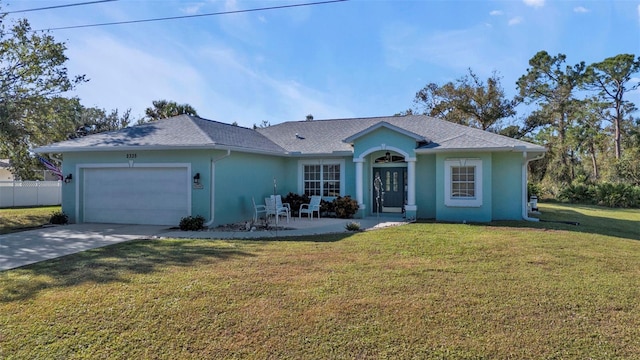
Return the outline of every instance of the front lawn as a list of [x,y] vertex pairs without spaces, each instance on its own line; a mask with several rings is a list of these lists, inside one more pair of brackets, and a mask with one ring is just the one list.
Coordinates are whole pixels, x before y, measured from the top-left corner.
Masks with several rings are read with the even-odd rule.
[[554,212],[568,216],[556,220],[586,222],[593,217],[628,228],[586,232],[583,227],[559,223],[513,223],[481,225],[419,223],[369,232],[271,241],[144,240],[103,248],[0,273],[0,358],[195,358],[317,358],[516,359],[566,358],[633,359],[640,353],[640,243],[632,226],[640,224],[640,211],[624,211],[557,205],[542,208],[544,218]]
[[60,211],[61,207],[59,206],[47,206],[43,207],[6,208],[0,209],[0,234],[3,234],[27,229],[36,228],[48,223],[53,212]]
[[[541,223],[531,223],[527,224],[528,227],[544,229],[566,230],[574,232],[582,232],[586,237],[595,234],[612,236],[629,239],[640,240],[640,209],[624,209],[610,208],[592,205],[569,204],[557,203],[542,203],[539,207],[542,214],[539,216]],[[523,226],[521,222],[495,222],[498,226],[502,225],[519,227]]]

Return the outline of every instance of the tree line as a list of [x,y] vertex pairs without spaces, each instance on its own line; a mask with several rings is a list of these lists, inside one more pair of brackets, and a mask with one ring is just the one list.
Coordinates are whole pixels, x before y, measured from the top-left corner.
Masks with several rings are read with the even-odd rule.
[[[634,75],[640,73],[640,58],[632,54],[619,54],[588,65],[583,62],[568,65],[564,54],[553,55],[541,50],[530,59],[528,70],[516,81],[517,95],[508,99],[501,84],[501,78],[496,71],[485,82],[470,69],[466,75],[454,81],[443,84],[430,83],[416,93],[413,107],[399,114],[419,113],[442,118],[453,122],[486,130],[544,145],[548,151],[543,160],[531,163],[532,180],[556,195],[562,189],[577,183],[621,183],[640,186],[640,119],[634,116],[637,106],[628,99],[630,92],[638,89],[640,83]],[[518,116],[516,109],[520,106],[531,109],[527,114]]]

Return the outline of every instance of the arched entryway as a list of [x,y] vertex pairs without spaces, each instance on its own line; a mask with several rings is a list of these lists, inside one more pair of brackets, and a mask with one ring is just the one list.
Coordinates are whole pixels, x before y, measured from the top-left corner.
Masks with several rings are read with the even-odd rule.
[[[403,170],[398,170],[396,181],[398,192],[402,192],[399,209],[401,212],[403,203],[404,205],[405,216],[409,219],[415,219],[417,208],[415,204],[415,168],[416,158],[399,148],[382,144],[379,146],[373,146],[361,152],[358,156],[354,156],[356,188],[356,200],[358,201],[360,216],[365,216],[374,212],[375,206],[375,195],[371,197],[369,201],[364,202],[365,194],[364,190],[369,188],[367,182],[373,185],[374,177],[374,168],[391,168],[396,167]],[[390,173],[390,189],[394,189],[393,183],[394,177],[392,170]],[[385,189],[387,184],[383,184]],[[385,209],[390,211],[395,209]],[[384,175],[386,180],[386,172]],[[373,190],[368,193],[373,193]]]
[[372,164],[372,179],[373,183],[372,190],[372,213],[399,213],[404,212],[404,207],[407,202],[407,165],[404,156],[387,151],[384,155],[373,159]]

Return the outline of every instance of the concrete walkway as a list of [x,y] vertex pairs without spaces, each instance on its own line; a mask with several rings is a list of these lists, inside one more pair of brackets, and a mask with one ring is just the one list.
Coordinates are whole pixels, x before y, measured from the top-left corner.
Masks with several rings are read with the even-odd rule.
[[166,226],[103,224],[76,224],[61,226],[54,226],[2,235],[0,235],[0,271],[14,268],[83,251],[136,239],[161,238],[225,239],[241,239],[276,238],[291,236],[303,236],[334,233],[345,233],[349,231],[344,227],[350,222],[358,222],[362,230],[368,230],[404,224],[404,220],[399,217],[389,217],[381,218],[369,217],[371,218],[350,220],[329,218],[323,219],[293,219],[288,223],[282,220],[279,225],[285,229],[266,231],[262,230],[250,231],[221,231],[215,228],[205,231],[198,231],[190,232],[171,229]]

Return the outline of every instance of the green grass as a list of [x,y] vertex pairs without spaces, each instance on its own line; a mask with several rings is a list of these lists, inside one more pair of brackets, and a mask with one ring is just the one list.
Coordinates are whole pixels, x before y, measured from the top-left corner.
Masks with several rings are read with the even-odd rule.
[[52,213],[56,211],[60,211],[61,207],[59,206],[47,206],[45,207],[28,207],[20,208],[0,209],[0,234],[3,234],[21,230],[40,227],[43,225],[48,223]]
[[[629,239],[636,240],[640,240],[640,209],[615,209],[590,205],[585,205],[554,203],[544,203],[539,206],[542,215],[538,216],[542,222],[538,223],[527,223],[527,227],[543,229],[565,230],[573,232],[579,232],[589,236],[592,234],[597,234]],[[494,224],[498,226],[512,226],[519,227],[523,226],[522,222],[495,222]],[[575,225],[569,223],[579,223]]]
[[535,359],[635,359],[640,351],[640,246],[638,239],[640,212],[553,204],[540,207],[546,220],[577,221],[582,225],[514,222],[480,225],[418,223],[371,232],[269,241],[143,240],[97,249],[0,273],[0,358],[16,359],[47,358],[162,358],[298,358]]

